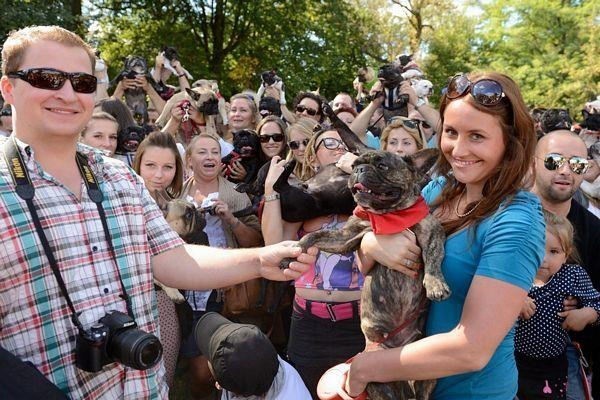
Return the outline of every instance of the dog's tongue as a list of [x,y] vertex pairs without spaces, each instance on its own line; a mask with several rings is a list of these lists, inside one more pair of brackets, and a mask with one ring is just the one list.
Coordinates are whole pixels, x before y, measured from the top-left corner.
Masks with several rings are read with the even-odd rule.
[[368,189],[361,183],[357,183],[354,185],[354,189],[362,191]]

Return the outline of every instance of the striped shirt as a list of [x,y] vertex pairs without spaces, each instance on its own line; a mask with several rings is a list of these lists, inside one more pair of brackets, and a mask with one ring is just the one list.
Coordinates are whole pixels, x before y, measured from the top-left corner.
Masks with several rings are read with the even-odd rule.
[[[79,145],[78,150],[85,154],[104,194],[103,205],[117,258],[116,262],[111,258],[96,204],[89,197],[82,179],[81,200],[41,168],[31,148],[24,143],[17,141],[35,189],[34,204],[70,297],[86,330],[112,309],[127,313],[125,303],[119,296],[122,292],[117,271],[117,264],[127,292],[131,299],[134,318],[140,329],[158,335],[157,311],[151,271],[151,257],[184,244],[168,225],[138,176],[121,162],[106,157],[86,146]],[[71,320],[71,313],[55,279],[26,204],[17,194],[3,154],[4,138],[0,138],[0,278],[0,345],[21,359],[32,363],[52,382],[73,399],[118,399],[167,398],[168,389],[165,380],[163,362],[145,371],[134,370],[117,362],[108,364],[99,373],[88,373],[75,366],[75,345],[78,332]]]

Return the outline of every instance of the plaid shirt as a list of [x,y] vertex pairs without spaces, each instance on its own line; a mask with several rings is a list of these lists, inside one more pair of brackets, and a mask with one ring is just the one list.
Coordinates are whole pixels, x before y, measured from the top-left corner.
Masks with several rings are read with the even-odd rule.
[[[179,237],[171,230],[138,176],[128,167],[118,161],[103,157],[85,145],[77,149],[87,155],[104,196],[103,205],[117,258],[116,264],[110,254],[96,205],[89,197],[82,180],[81,201],[40,167],[34,158],[33,150],[23,142],[17,142],[35,188],[34,204],[72,301],[86,330],[109,310],[127,311],[125,303],[119,296],[122,292],[117,270],[117,264],[132,304],[133,316],[140,329],[158,335],[157,312],[150,257],[183,244]],[[0,345],[23,360],[30,361],[51,381],[73,399],[125,399],[166,398],[168,390],[165,379],[163,362],[145,371],[133,370],[117,362],[106,365],[99,373],[88,373],[75,366],[75,345],[78,332],[71,320],[71,313],[55,279],[26,204],[17,194],[5,161],[3,147],[6,139],[0,138],[0,266]]]

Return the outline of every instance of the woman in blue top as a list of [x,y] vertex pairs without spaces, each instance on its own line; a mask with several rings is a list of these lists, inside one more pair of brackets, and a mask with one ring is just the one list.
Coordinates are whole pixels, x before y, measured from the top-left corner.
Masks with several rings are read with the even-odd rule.
[[[453,76],[441,101],[440,111],[442,127],[438,145],[442,153],[436,165],[439,177],[424,189],[423,194],[433,212],[442,223],[447,236],[442,271],[453,293],[447,300],[431,303],[425,338],[400,348],[360,353],[352,362],[345,388],[347,394],[356,396],[363,391],[368,382],[438,379],[433,399],[513,399],[517,391],[517,370],[515,365],[513,340],[515,323],[544,252],[544,226],[541,204],[535,196],[521,189],[534,155],[535,137],[533,123],[515,81],[497,72]],[[413,275],[419,252],[409,232],[394,235],[366,235],[362,242],[360,256],[363,271],[369,271],[374,259],[391,268]],[[404,251],[401,257],[389,251],[401,245],[410,248],[410,256]]]

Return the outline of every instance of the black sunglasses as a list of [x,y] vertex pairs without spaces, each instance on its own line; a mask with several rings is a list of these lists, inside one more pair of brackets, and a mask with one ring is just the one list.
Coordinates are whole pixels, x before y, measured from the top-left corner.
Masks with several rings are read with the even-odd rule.
[[455,99],[460,97],[469,92],[478,103],[485,106],[492,106],[497,104],[506,96],[501,85],[496,81],[489,79],[482,79],[472,83],[465,74],[460,74],[454,76],[450,81],[447,88],[446,97],[450,99]]
[[284,134],[278,133],[277,134],[267,135],[268,134],[260,135],[259,134],[259,139],[261,143],[268,143],[271,138],[274,142],[282,142],[284,139]]
[[407,119],[409,118],[398,116],[394,117],[392,117],[389,121],[390,124],[397,121],[401,121],[403,125],[404,128],[415,133],[419,133],[417,120]]
[[296,110],[297,113],[301,114],[306,111],[307,114],[311,116],[313,116],[317,115],[318,111],[311,108],[306,107],[302,105],[298,105],[295,110]]
[[316,146],[315,151],[322,145],[327,149],[332,150],[336,150],[340,148],[340,147],[347,151],[348,150],[346,146],[342,141],[335,138],[325,138],[320,141],[318,145]]
[[288,144],[291,150],[296,150],[300,148],[300,145],[306,147],[309,141],[309,139],[305,139],[301,141],[289,141]]
[[51,90],[60,90],[68,78],[75,92],[88,94],[96,92],[97,82],[97,78],[90,74],[79,72],[73,73],[69,73],[50,68],[35,68],[31,69],[23,70],[8,73],[7,77],[18,78],[27,82],[32,86],[40,89]]
[[417,119],[414,119],[413,121],[421,126],[422,128],[427,129],[431,128],[431,124],[430,126],[426,121]]
[[583,157],[575,156],[568,159],[562,155],[555,153],[550,153],[543,158],[545,169],[552,171],[556,170],[560,168],[568,161],[569,166],[572,171],[576,174],[581,175],[588,171],[589,163],[587,159]]

